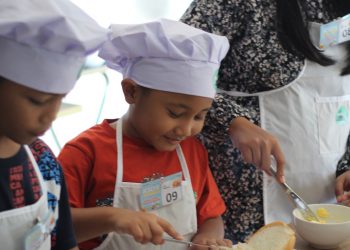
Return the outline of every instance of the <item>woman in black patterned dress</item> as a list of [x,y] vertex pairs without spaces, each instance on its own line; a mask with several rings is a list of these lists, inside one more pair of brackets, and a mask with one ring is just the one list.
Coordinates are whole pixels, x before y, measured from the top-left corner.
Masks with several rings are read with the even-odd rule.
[[[267,170],[271,163],[270,155],[274,156],[278,165],[281,181],[285,165],[287,170],[287,153],[283,148],[278,137],[261,128],[261,108],[259,104],[259,93],[268,93],[284,88],[297,79],[304,72],[306,60],[326,71],[337,62],[320,52],[313,44],[309,34],[308,23],[313,22],[324,24],[336,18],[350,13],[350,1],[338,0],[194,0],[182,18],[183,22],[216,34],[226,35],[230,41],[231,48],[221,67],[219,74],[218,88],[225,91],[234,91],[243,95],[231,95],[224,93],[218,94],[212,108],[207,116],[206,124],[200,137],[208,149],[211,167],[215,178],[228,207],[227,211],[224,217],[227,237],[234,242],[243,241],[251,234],[264,224],[263,185],[263,171],[256,171],[256,167],[260,169]],[[350,140],[346,141],[348,130],[344,140],[348,145],[342,155],[337,160],[337,189],[338,201],[350,198],[343,195],[344,190],[350,190]],[[348,58],[344,67],[336,73],[340,77],[350,72],[350,62]],[[288,182],[291,176],[284,173]],[[350,46],[346,44],[349,56]],[[331,188],[334,194],[334,184]],[[303,147],[303,140],[299,145]]]

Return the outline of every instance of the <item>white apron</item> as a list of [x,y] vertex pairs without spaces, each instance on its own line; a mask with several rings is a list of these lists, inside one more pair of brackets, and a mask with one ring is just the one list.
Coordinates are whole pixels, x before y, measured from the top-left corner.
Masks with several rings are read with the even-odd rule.
[[[48,203],[47,198],[47,188],[40,171],[38,166],[28,146],[25,146],[26,151],[30,159],[40,183],[42,194],[38,201],[31,205],[6,211],[0,213],[0,249],[22,250],[24,249],[25,239],[26,234],[31,230],[36,223],[38,219],[43,220],[49,213]],[[49,250],[51,247],[51,241],[50,234],[48,234],[44,242],[38,250]]]
[[[196,202],[194,196],[190,176],[184,156],[180,146],[176,148],[184,177],[184,181],[182,181],[183,193],[183,199],[170,205],[151,211],[153,213],[166,220],[182,235],[184,236],[184,239],[189,241],[197,231]],[[118,119],[116,132],[117,134],[117,149],[118,153],[117,164],[117,172],[114,196],[113,207],[127,208],[133,210],[141,210],[140,203],[140,197],[141,183],[137,183],[123,182],[123,159],[122,136],[122,119]],[[109,233],[107,237],[97,249],[100,250],[136,250],[140,249],[145,250],[184,250],[188,248],[185,245],[167,242],[160,246],[157,246],[150,243],[142,245],[138,243],[130,236],[113,233]]]
[[[345,151],[350,128],[349,118],[350,106],[350,76],[339,76],[344,64],[344,60],[347,54],[343,45],[328,48],[324,53],[338,61],[335,65],[324,67],[306,59],[304,68],[298,77],[288,85],[276,90],[258,93],[259,101],[261,116],[261,126],[278,139],[286,160],[285,171],[286,182],[308,203],[335,203],[335,176],[337,164]],[[264,213],[265,223],[280,220],[291,222],[293,205],[277,182],[271,177],[264,173],[263,184]],[[311,24],[311,37],[318,37],[319,24]],[[248,96],[249,94],[236,93],[235,95]]]

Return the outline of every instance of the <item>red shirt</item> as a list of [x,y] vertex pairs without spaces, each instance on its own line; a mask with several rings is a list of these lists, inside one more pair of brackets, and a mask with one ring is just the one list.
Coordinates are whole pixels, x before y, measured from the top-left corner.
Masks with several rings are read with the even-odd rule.
[[[97,206],[97,201],[113,197],[114,193],[117,164],[116,131],[109,124],[110,120],[106,120],[101,124],[97,125],[87,130],[66,144],[62,150],[58,158],[63,168],[69,193],[70,203],[72,207],[80,208]],[[207,153],[203,145],[196,138],[192,137],[181,142],[181,146],[188,166],[192,184],[192,188],[195,193],[197,205],[197,217],[199,226],[207,219],[219,216],[225,211],[225,204],[221,197],[208,165]],[[143,178],[150,176],[154,173],[161,173],[165,176],[181,171],[181,166],[176,151],[164,152],[157,151],[152,147],[141,140],[123,136],[123,153],[124,171],[123,182],[142,182]]]

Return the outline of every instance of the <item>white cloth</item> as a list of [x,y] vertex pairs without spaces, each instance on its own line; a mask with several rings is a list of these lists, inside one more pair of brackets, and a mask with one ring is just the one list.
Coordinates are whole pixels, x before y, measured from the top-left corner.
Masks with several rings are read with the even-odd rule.
[[[180,234],[184,236],[184,239],[190,241],[197,230],[196,201],[195,200],[191,182],[190,176],[186,162],[180,146],[178,146],[177,151],[184,177],[182,183],[183,191],[182,189],[183,199],[170,205],[151,211],[155,214],[168,221]],[[140,194],[141,183],[137,183],[123,182],[123,167],[122,134],[122,119],[119,119],[117,123],[117,149],[118,153],[117,164],[117,172],[113,206],[135,210],[139,210],[141,209],[139,200]],[[185,245],[167,242],[160,246],[157,246],[150,243],[142,245],[136,242],[131,236],[121,235],[114,233],[109,233],[107,237],[96,250],[124,250],[128,249],[149,250],[188,250]]]
[[[261,126],[267,131],[277,137],[286,159],[285,172],[286,182],[308,203],[335,203],[335,176],[337,163],[345,151],[350,128],[349,116],[350,110],[350,76],[340,76],[341,69],[345,66],[346,53],[343,45],[328,48],[325,54],[338,61],[335,65],[324,67],[316,63],[306,60],[304,68],[296,80],[285,87],[271,91],[255,94],[259,96],[259,100],[261,116]],[[293,206],[284,191],[274,179],[264,174],[263,186],[264,190],[264,213],[265,223],[280,220],[291,222]],[[312,24],[311,33],[312,37],[319,29],[319,24]],[[239,96],[249,96],[249,94],[231,92],[227,94]]]
[[[47,188],[37,164],[29,148],[25,146],[28,155],[33,165],[35,171],[40,183],[42,194],[38,201],[31,205],[25,206],[25,207],[8,210],[0,213],[0,241],[1,243],[0,248],[3,249],[19,250],[23,250],[24,248],[25,235],[33,228],[38,219],[42,220],[48,215],[49,211],[47,197]],[[49,250],[51,247],[50,235],[49,234],[45,241],[45,244],[39,250]]]
[[225,56],[229,48],[229,43],[226,37],[209,33],[180,22],[166,19],[160,19],[152,22],[141,24],[117,24],[111,25],[112,36],[111,40],[105,43],[100,51],[99,56],[106,60],[108,66],[122,73],[125,78],[130,78],[140,85],[153,89],[172,92],[213,98],[216,92],[216,86],[217,74],[221,61]]
[[101,27],[90,17],[80,9],[68,0],[29,0],[25,1],[21,0],[13,0],[9,1],[3,0],[0,3],[0,75],[19,84],[47,93],[64,94],[68,92],[73,88],[84,61],[86,55],[90,54],[97,50],[104,41],[107,40],[107,30]]

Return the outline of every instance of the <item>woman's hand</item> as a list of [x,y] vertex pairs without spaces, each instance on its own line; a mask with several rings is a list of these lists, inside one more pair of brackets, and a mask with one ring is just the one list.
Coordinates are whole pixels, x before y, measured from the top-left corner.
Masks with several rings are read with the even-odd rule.
[[343,174],[337,177],[336,182],[336,187],[335,192],[337,197],[337,201],[338,203],[342,203],[348,206],[350,206],[350,170],[343,173]]
[[271,155],[275,158],[276,162],[278,181],[284,182],[284,171],[285,159],[283,153],[277,140],[275,137],[264,130],[243,117],[236,117],[231,123],[229,130],[230,135],[233,145],[240,150],[241,153],[245,162],[253,164],[257,167],[265,171],[271,175],[269,170],[271,163]]

